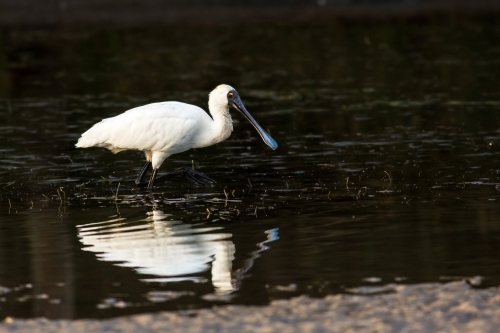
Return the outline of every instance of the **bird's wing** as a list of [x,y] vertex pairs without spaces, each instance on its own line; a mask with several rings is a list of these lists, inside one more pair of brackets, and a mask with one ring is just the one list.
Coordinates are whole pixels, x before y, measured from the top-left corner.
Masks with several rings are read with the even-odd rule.
[[115,152],[128,149],[163,151],[173,154],[187,150],[191,148],[200,124],[206,121],[205,117],[210,118],[206,112],[195,106],[177,102],[163,102],[150,104],[129,110],[115,117],[104,119],[82,134],[76,146],[81,147],[90,147],[95,146],[107,148]]

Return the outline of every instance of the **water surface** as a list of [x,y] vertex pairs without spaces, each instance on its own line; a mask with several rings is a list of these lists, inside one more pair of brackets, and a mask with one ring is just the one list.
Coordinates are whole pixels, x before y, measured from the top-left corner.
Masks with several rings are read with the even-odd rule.
[[[265,304],[274,299],[304,294],[320,296],[391,283],[415,283],[483,276],[482,287],[500,283],[499,164],[499,121],[500,97],[496,73],[500,72],[499,24],[488,21],[433,20],[426,22],[333,23],[329,26],[235,26],[94,31],[11,30],[0,33],[0,246],[0,315],[22,317],[99,318],[143,312],[207,307],[216,304]],[[75,149],[79,135],[99,120],[152,101],[178,100],[206,107],[208,92],[221,82],[236,87],[248,109],[281,146],[272,152],[243,118],[234,111],[235,131],[230,139],[215,146],[172,156],[161,170],[191,165],[218,181],[213,187],[201,187],[179,178],[158,186],[152,196],[132,183],[145,160],[140,152],[125,152],[115,155],[103,149]]]

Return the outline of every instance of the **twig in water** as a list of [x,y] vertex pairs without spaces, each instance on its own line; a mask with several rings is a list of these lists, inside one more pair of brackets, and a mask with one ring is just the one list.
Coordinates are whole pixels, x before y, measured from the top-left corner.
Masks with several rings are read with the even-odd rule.
[[328,199],[331,200],[330,195],[331,191],[329,191],[327,195]]
[[224,207],[227,207],[228,201],[228,195],[225,189],[224,188],[224,193],[226,198]]
[[[61,205],[66,202],[66,195],[64,191],[63,192],[62,187],[58,188],[60,189],[56,189],[59,197],[60,199]],[[63,196],[61,196],[61,191],[63,194]]]
[[115,193],[115,200],[119,199],[118,198],[118,194],[120,186],[120,181],[117,187],[117,189]]
[[207,214],[207,218],[209,218],[211,214],[211,210],[210,212],[209,208],[206,208]]
[[64,192],[62,187],[60,187],[60,190],[63,194],[64,198],[64,202],[66,202],[66,193]]
[[12,185],[17,181],[13,181],[9,183],[8,182],[5,186],[1,187],[4,188]]
[[249,178],[247,178],[249,185],[250,188],[252,188],[252,184]]
[[348,194],[349,192],[348,184],[349,180],[349,177],[347,177],[346,180],[346,187]]
[[85,185],[91,182],[89,181],[84,183],[83,182],[80,186],[79,184],[80,189],[79,194],[81,194],[83,189],[84,189]]
[[235,196],[235,191],[237,190],[233,190],[231,193],[234,198]]
[[9,212],[8,212],[10,216],[11,205],[11,202],[10,198],[8,198],[9,206]]
[[106,178],[103,176],[101,176],[102,179],[107,182],[111,184],[112,181],[108,178]]
[[256,205],[254,214],[257,219],[257,207]]
[[390,181],[389,185],[385,191],[383,192],[387,192],[390,187],[391,187],[392,183],[392,179],[390,175],[387,171],[383,171],[388,175]]
[[364,207],[363,205],[359,200],[359,198],[361,194],[361,190],[362,189],[358,190],[356,197],[357,200],[359,204],[363,207]]

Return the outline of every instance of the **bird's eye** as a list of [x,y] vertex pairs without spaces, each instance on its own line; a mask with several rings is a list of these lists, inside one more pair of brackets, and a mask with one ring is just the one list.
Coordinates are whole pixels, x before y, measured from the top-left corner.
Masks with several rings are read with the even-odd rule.
[[231,92],[230,91],[227,95],[228,100],[229,99],[232,99],[234,96],[235,95]]

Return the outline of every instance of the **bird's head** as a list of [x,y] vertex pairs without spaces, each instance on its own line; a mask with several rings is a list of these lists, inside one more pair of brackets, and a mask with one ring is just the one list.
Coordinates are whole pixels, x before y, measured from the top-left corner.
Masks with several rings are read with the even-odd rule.
[[231,106],[232,100],[237,93],[235,89],[230,86],[225,84],[221,84],[214,89],[209,95],[209,103],[215,106],[222,107],[226,107]]
[[263,140],[268,146],[274,150],[279,146],[274,139],[265,131],[259,125],[246,109],[238,93],[235,89],[230,86],[225,84],[221,84],[212,91],[209,96],[209,107],[212,113],[212,109],[221,109],[228,110],[230,106],[234,107],[237,110],[244,115],[247,119],[256,129]]

